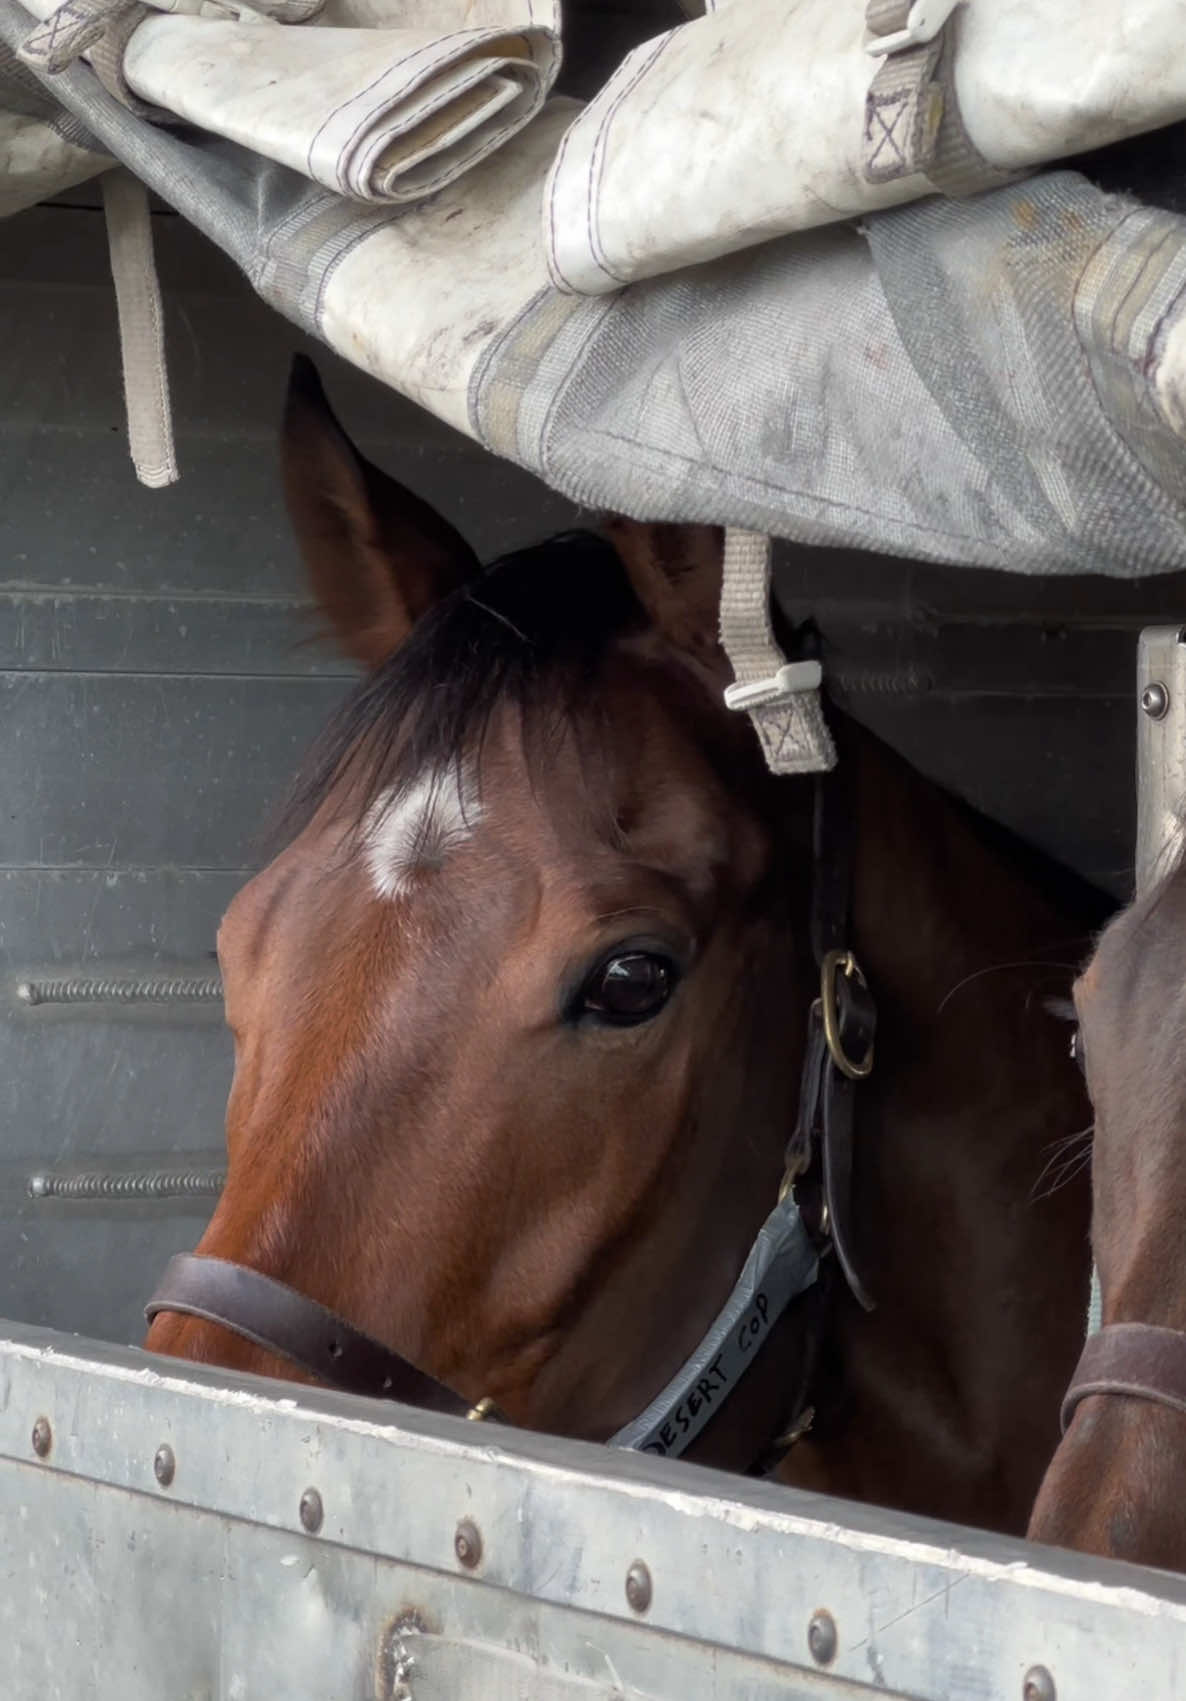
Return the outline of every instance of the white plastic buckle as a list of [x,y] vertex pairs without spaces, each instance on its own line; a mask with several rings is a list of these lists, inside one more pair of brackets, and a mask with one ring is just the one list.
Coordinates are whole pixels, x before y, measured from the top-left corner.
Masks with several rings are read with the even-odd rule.
[[745,711],[789,701],[796,696],[819,689],[822,679],[822,668],[819,660],[805,660],[782,665],[772,676],[754,682],[734,682],[724,690],[724,702],[729,709]]
[[866,44],[866,52],[873,57],[885,57],[909,48],[929,43],[938,35],[961,0],[914,0],[904,28],[894,33],[875,37]]

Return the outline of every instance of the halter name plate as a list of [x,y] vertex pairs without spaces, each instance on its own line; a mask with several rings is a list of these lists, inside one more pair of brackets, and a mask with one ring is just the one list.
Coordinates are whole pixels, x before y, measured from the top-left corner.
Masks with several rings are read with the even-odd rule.
[[646,1410],[612,1437],[609,1444],[671,1458],[682,1454],[710,1420],[751,1365],[776,1322],[792,1299],[810,1287],[818,1273],[818,1258],[791,1193],[786,1194],[762,1226],[730,1296],[693,1354]]

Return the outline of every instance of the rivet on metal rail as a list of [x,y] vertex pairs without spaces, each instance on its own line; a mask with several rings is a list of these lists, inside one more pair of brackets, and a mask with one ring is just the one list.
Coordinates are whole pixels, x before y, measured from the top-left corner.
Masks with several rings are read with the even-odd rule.
[[830,1612],[825,1609],[820,1609],[813,1613],[808,1626],[807,1637],[808,1647],[812,1657],[818,1665],[829,1665],[835,1657],[838,1645],[838,1635],[836,1623]]
[[479,1529],[471,1519],[463,1519],[457,1526],[454,1538],[454,1550],[459,1563],[468,1569],[476,1568],[482,1557],[482,1539]]
[[648,1567],[641,1561],[636,1560],[628,1569],[625,1582],[625,1592],[628,1603],[635,1612],[642,1614],[648,1610],[651,1604],[653,1593],[652,1579]]
[[1140,700],[1142,710],[1150,719],[1159,720],[1164,718],[1169,708],[1169,694],[1165,685],[1159,681],[1153,681],[1144,687]]

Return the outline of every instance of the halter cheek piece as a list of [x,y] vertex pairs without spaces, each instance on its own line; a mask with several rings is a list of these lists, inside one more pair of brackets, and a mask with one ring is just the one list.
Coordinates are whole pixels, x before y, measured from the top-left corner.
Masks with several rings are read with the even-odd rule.
[[[819,974],[819,993],[810,1008],[798,1114],[785,1156],[784,1176],[775,1207],[760,1229],[733,1290],[694,1352],[645,1410],[611,1438],[610,1444],[672,1457],[681,1454],[722,1407],[792,1301],[817,1285],[822,1260],[832,1251],[857,1301],[868,1310],[873,1303],[856,1266],[851,1211],[855,1093],[873,1068],[876,1010],[866,980],[847,942],[852,853],[850,824],[836,773],[816,778],[813,849],[812,946]],[[242,1265],[192,1253],[173,1257],[144,1312],[149,1321],[165,1311],[187,1315],[221,1326],[343,1391],[478,1420],[507,1421],[488,1398],[476,1405],[328,1309],[284,1284]],[[818,1338],[809,1338],[792,1413],[763,1461],[779,1458],[812,1421],[806,1399]],[[810,1230],[796,1200],[796,1184],[813,1177],[819,1201]],[[813,1317],[815,1335],[823,1328],[823,1303]]]

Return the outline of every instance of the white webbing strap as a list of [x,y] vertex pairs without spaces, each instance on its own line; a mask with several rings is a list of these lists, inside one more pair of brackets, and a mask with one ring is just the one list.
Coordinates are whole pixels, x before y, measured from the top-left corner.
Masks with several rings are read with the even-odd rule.
[[[124,168],[104,173],[102,182],[110,261],[116,297],[130,451],[137,477],[145,485],[156,489],[177,481],[165,355],[162,301],[155,266],[148,194],[143,184]],[[152,112],[127,89],[122,72],[123,51],[129,36],[149,10],[137,0],[66,0],[28,35],[17,55],[41,77],[57,75],[85,53],[90,54],[94,71],[109,92],[145,117]]]
[[165,356],[163,312],[153,253],[150,209],[146,187],[123,168],[106,173],[102,179],[111,266],[116,295],[130,451],[138,480],[153,489],[176,482],[178,471],[175,457]]
[[139,115],[156,121],[173,122],[176,115],[153,107],[134,95],[123,73],[123,55],[133,32],[153,11],[224,19],[243,19],[254,22],[304,23],[322,9],[327,0],[227,0],[64,0],[51,14],[36,25],[18,49],[18,58],[42,75],[57,75],[84,54],[110,94]]
[[56,76],[84,55],[106,91],[137,116],[154,122],[171,117],[139,98],[129,86],[123,70],[124,55],[131,37],[153,9],[139,0],[67,0],[30,33],[18,49],[18,57],[41,77]]
[[727,528],[725,535],[723,583],[719,626],[721,642],[733,670],[735,682],[724,691],[726,706],[748,713],[759,738],[770,770],[777,774],[810,774],[834,767],[837,755],[820,703],[821,667],[815,660],[787,663],[774,637],[770,612],[771,578],[771,540],[763,534]]
[[33,69],[51,75],[61,72],[102,39],[114,15],[126,6],[128,0],[65,0],[52,14],[32,30],[18,50],[18,56]]
[[1012,181],[1016,174],[1001,171],[983,158],[967,133],[959,108],[953,73],[953,46],[950,18],[960,0],[867,0],[866,22],[871,38],[866,51],[881,60],[866,97],[863,172],[868,182],[889,182],[921,172],[942,192],[955,198]]

